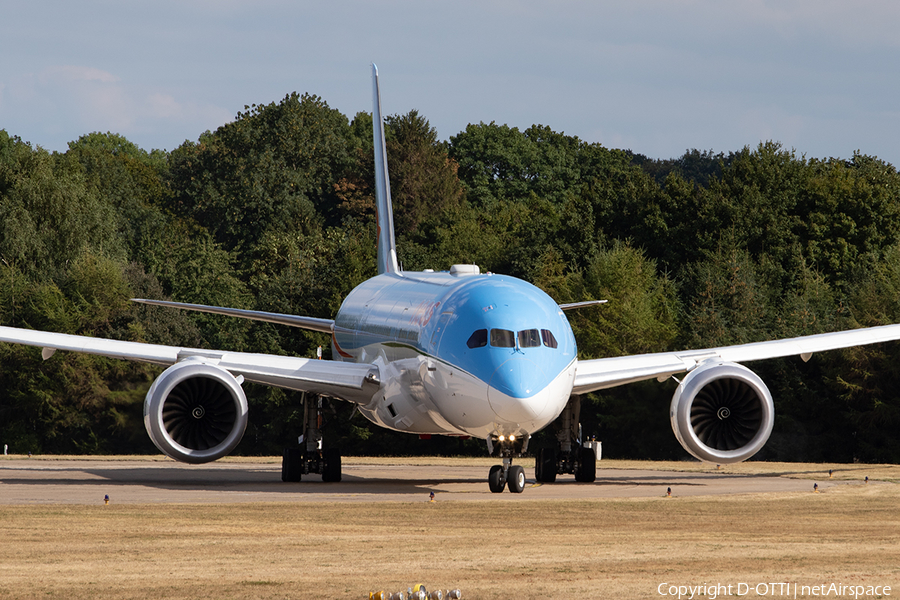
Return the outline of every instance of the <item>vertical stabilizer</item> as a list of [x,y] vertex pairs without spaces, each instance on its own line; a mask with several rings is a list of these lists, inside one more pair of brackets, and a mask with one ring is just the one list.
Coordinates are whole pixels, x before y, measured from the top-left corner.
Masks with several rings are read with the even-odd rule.
[[377,67],[373,62],[372,66],[373,84],[373,132],[375,163],[377,250],[378,273],[399,273],[394,233],[391,199],[386,154],[386,148]]

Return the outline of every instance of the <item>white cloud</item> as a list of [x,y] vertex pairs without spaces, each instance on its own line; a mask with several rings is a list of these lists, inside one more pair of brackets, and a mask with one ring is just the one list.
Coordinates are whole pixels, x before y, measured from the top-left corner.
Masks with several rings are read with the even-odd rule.
[[146,100],[149,111],[154,117],[161,118],[178,118],[184,116],[184,107],[178,103],[176,99],[171,95],[159,93],[152,93]]
[[34,74],[26,74],[0,84],[0,116],[6,129],[13,135],[27,130],[40,136],[34,141],[49,150],[65,151],[67,143],[86,133],[97,131],[118,133],[141,145],[140,137],[151,133],[154,140],[160,139],[160,132],[169,132],[168,149],[172,149],[186,139],[172,130],[188,130],[196,137],[203,130],[193,131],[198,125],[213,129],[230,120],[233,114],[222,107],[177,99],[177,95],[125,80],[114,74],[95,67],[79,65],[52,65]]
[[48,83],[81,82],[89,82],[112,83],[118,82],[119,78],[110,73],[96,68],[73,65],[62,65],[47,67],[39,76],[40,80]]

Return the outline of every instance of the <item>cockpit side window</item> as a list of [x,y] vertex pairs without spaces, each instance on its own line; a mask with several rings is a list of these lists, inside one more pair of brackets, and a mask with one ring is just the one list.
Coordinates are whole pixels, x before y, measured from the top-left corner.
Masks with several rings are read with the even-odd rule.
[[515,335],[512,331],[500,329],[491,329],[490,334],[490,345],[494,347],[504,347],[511,348],[515,347]]
[[519,348],[526,348],[541,347],[541,333],[536,329],[529,329],[527,330],[519,331],[518,334]]
[[543,342],[544,346],[555,349],[558,348],[558,343],[555,337],[552,332],[546,329],[541,329],[541,338]]
[[488,341],[488,336],[487,329],[481,329],[477,330],[472,334],[467,342],[467,346],[471,349],[482,347],[486,346]]

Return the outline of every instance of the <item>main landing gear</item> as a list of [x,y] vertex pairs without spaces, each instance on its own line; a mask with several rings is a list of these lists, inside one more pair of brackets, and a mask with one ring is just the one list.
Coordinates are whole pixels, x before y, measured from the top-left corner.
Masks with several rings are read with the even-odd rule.
[[339,482],[341,478],[341,457],[340,450],[336,448],[322,449],[322,436],[320,431],[323,420],[323,401],[321,397],[309,398],[304,392],[303,397],[304,425],[304,433],[300,438],[300,447],[285,448],[283,456],[282,471],[282,482],[300,482],[303,475],[312,473],[321,474],[323,482]]
[[535,478],[540,483],[555,483],[557,474],[572,473],[578,482],[593,483],[596,479],[596,457],[594,449],[583,445],[581,426],[579,422],[580,410],[580,396],[572,396],[554,426],[557,432],[557,443],[555,447],[541,449],[536,458],[535,469]]
[[524,468],[519,465],[512,465],[512,459],[524,453],[527,449],[530,436],[526,434],[519,437],[513,435],[509,436],[493,436],[487,439],[488,451],[491,456],[499,455],[502,459],[502,464],[492,466],[488,476],[489,490],[494,493],[501,493],[506,486],[513,493],[520,493],[524,490],[526,481]]

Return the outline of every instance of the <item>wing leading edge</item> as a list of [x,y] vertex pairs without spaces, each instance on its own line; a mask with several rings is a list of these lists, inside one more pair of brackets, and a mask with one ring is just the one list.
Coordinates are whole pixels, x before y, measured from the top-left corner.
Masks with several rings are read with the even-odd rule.
[[164,366],[191,359],[213,364],[249,381],[295,390],[315,393],[356,403],[368,403],[380,383],[378,366],[364,363],[351,363],[274,355],[208,350],[113,340],[5,327],[0,327],[0,341],[42,347],[44,359],[48,358],[57,350],[73,351]]
[[702,363],[710,360],[739,363],[758,360],[791,356],[800,356],[805,361],[810,359],[812,353],[897,340],[900,339],[900,325],[888,325],[878,327],[866,328],[716,348],[617,357],[579,361],[572,394],[581,394],[634,382],[656,378],[661,381],[675,374],[690,371]]

